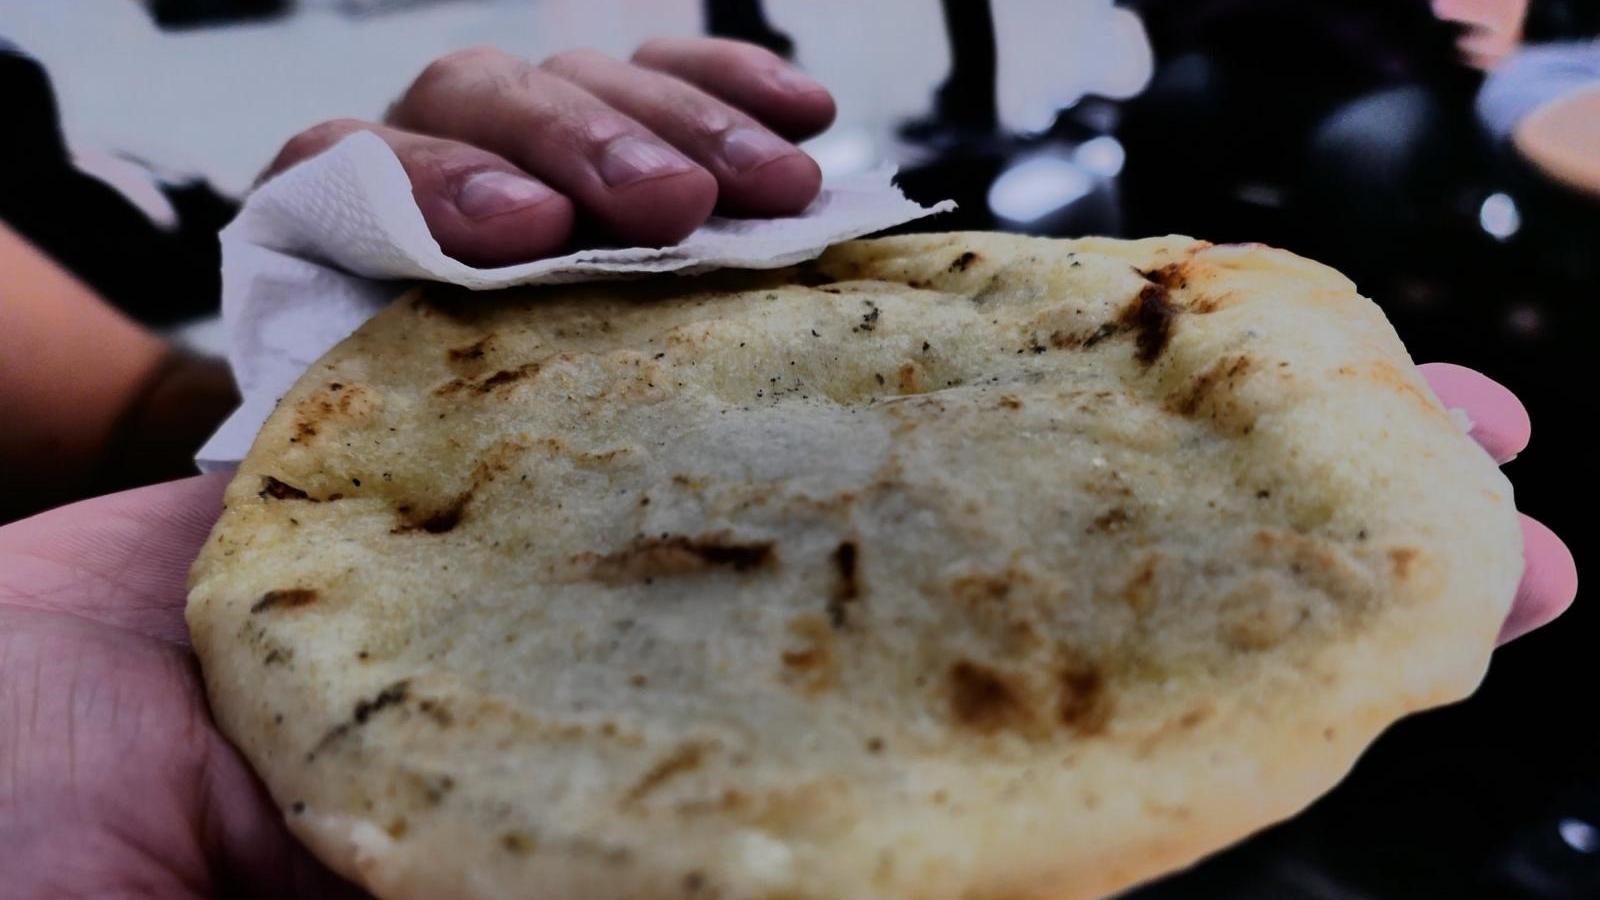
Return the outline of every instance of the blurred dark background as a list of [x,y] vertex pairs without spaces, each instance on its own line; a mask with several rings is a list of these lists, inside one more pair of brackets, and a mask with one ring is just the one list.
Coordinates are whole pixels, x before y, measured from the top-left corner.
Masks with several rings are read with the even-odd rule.
[[[970,127],[946,127],[942,152],[903,180],[926,200],[954,192],[963,202],[958,226],[1066,235],[1105,232],[1134,236],[1178,232],[1220,241],[1256,241],[1281,246],[1339,267],[1383,307],[1417,361],[1449,360],[1477,368],[1511,387],[1525,401],[1536,427],[1530,448],[1508,467],[1522,509],[1562,533],[1583,571],[1593,544],[1583,493],[1590,489],[1589,424],[1595,416],[1591,346],[1600,291],[1600,185],[1578,186],[1555,181],[1476,111],[1487,79],[1529,45],[1595,37],[1595,4],[1532,4],[1517,45],[1482,71],[1462,55],[1463,27],[1437,18],[1426,3],[1151,1],[1130,4],[1144,19],[1155,58],[1150,85],[1120,103],[1091,97],[1063,111],[1047,133],[1033,141],[976,139]],[[1600,612],[1581,595],[1559,623],[1499,651],[1482,690],[1465,703],[1402,722],[1373,746],[1346,781],[1305,813],[1179,875],[1132,893],[1137,898],[1600,898],[1600,731],[1596,721],[1594,642],[1600,637]],[[1056,177],[1064,204],[1038,214],[1053,169],[1074,163],[1087,180]],[[1008,217],[1012,195],[1023,200],[1031,222]]]
[[[1587,146],[1588,167],[1553,167],[1539,141],[1600,134],[1600,102],[1563,111],[1569,119],[1530,137],[1531,111],[1600,87],[1600,5],[1588,0],[1148,0],[1063,2],[1048,23],[1060,31],[1028,35],[1028,17],[1051,4],[915,0],[868,6],[718,1],[659,5],[528,1],[541,23],[541,51],[677,27],[757,40],[814,68],[841,95],[841,124],[813,150],[830,173],[896,161],[907,193],[927,202],[955,197],[960,210],[914,228],[1000,229],[1048,235],[1185,233],[1217,242],[1259,240],[1336,265],[1381,305],[1418,361],[1451,360],[1486,372],[1520,395],[1536,423],[1531,447],[1508,467],[1521,507],[1565,537],[1583,571],[1594,543],[1583,494],[1593,487],[1586,435],[1595,419],[1595,304],[1600,295],[1600,143]],[[1582,595],[1564,619],[1498,652],[1485,685],[1470,701],[1405,721],[1384,735],[1341,786],[1302,815],[1133,896],[1155,898],[1600,898],[1600,728],[1596,721],[1600,611]],[[215,331],[215,227],[225,220],[245,179],[291,131],[283,130],[221,175],[162,179],[162,191],[191,229],[182,236],[68,229],[15,185],[0,184],[0,216],[62,258],[140,320],[188,333],[202,347]],[[242,30],[254,42],[368,21],[374,35],[408,16],[477,16],[480,4],[337,0],[310,12],[284,0],[157,0],[150,5],[163,29]],[[850,60],[887,53],[882,41],[929,72],[949,64],[938,83],[902,86],[916,108],[874,102],[869,73]],[[127,203],[97,182],[77,188],[117,223]],[[95,132],[81,118],[117,105],[99,94],[87,114],[63,109],[70,137]],[[31,22],[46,45],[64,18],[33,14]],[[891,21],[850,36],[855,12]],[[1098,48],[1103,27],[1107,72],[1083,74]],[[307,108],[299,126],[329,115],[374,112]],[[465,43],[469,35],[429,25],[440,43]],[[70,80],[72,58],[45,60]],[[197,41],[190,45],[222,57],[235,51]],[[400,77],[372,90],[399,91]]]

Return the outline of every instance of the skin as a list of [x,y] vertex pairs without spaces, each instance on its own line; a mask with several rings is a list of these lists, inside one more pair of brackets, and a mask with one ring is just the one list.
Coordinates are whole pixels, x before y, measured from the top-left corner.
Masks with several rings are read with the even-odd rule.
[[[204,476],[87,501],[0,528],[0,867],[7,897],[359,896],[315,862],[289,837],[253,775],[211,724],[182,619],[184,575],[217,514],[224,478]],[[354,130],[374,130],[396,150],[431,231],[448,253],[483,266],[529,260],[587,241],[667,244],[683,238],[713,212],[776,217],[803,209],[820,191],[820,169],[792,143],[831,123],[835,104],[826,90],[762,48],[713,39],[663,39],[645,44],[629,63],[578,50],[535,64],[487,49],[465,50],[431,63],[396,103],[384,124],[339,119],[310,128],[284,145],[266,178],[320,152]],[[137,410],[142,387],[171,349],[161,339],[122,315],[21,237],[0,224],[0,464],[8,486],[0,495],[0,518],[83,495],[118,422]]]
[[676,243],[716,211],[755,216],[779,216],[799,212],[820,192],[821,174],[817,164],[791,143],[827,128],[836,111],[828,91],[763,48],[722,39],[672,38],[648,41],[626,63],[592,50],[567,51],[536,64],[487,47],[452,53],[428,66],[390,111],[383,125],[350,119],[327,121],[292,138],[267,170],[268,178],[326,149],[356,130],[373,131],[391,145],[411,179],[417,203],[443,251],[465,262],[490,267],[559,253],[593,227],[626,244],[660,245]]
[[1513,137],[1516,148],[1528,159],[1553,178],[1600,199],[1600,154],[1594,151],[1600,144],[1600,86],[1577,91],[1547,102],[1526,117],[1516,128]]
[[0,522],[11,512],[31,511],[50,504],[83,496],[116,419],[134,400],[139,387],[159,365],[167,347],[161,339],[102,301],[88,288],[0,222],[0,383],[0,420],[9,424],[0,431],[0,469],[9,470],[0,504]]
[[[291,838],[263,788],[211,721],[183,620],[185,572],[217,517],[226,476],[202,476],[84,501],[0,528],[0,869],[8,895],[99,898],[358,897],[362,894],[327,872]],[[648,43],[628,65],[589,53],[564,54],[536,67],[486,50],[453,55],[428,68],[381,127],[344,119],[309,130],[283,148],[273,172],[309,157],[358,127],[376,130],[401,156],[429,225],[446,250],[463,259],[506,262],[552,252],[574,241],[585,221],[630,241],[676,240],[714,208],[766,214],[794,211],[814,197],[818,182],[814,162],[768,141],[769,157],[728,150],[728,135],[760,127],[791,138],[825,127],[834,110],[827,93],[761,50],[718,41],[672,40]],[[1529,437],[1528,415],[1510,392],[1474,371],[1434,365],[1423,370],[1445,403],[1468,410],[1479,442],[1501,462],[1521,451]],[[1552,620],[1573,600],[1577,578],[1571,555],[1548,529],[1525,518],[1527,571],[1502,637],[1506,640]],[[71,356],[75,343],[36,317],[28,333]],[[616,178],[615,144],[625,139],[656,144],[624,148],[632,179]],[[40,284],[68,291],[71,279],[45,266]],[[89,395],[114,408],[116,391]],[[478,200],[462,200],[477,175]],[[93,366],[74,370],[80,378],[93,378]],[[39,303],[21,317],[50,312]]]
[[1456,43],[1464,61],[1476,68],[1488,72],[1520,45],[1528,9],[1528,0],[1432,0],[1431,5],[1434,14],[1439,20],[1463,25],[1465,30]]
[[[773,217],[800,211],[818,195],[822,176],[815,162],[792,143],[828,127],[836,110],[828,91],[765,49],[720,39],[686,38],[651,40],[625,62],[593,51],[569,51],[535,63],[482,47],[453,53],[430,64],[394,104],[384,124],[344,118],[319,124],[288,140],[265,175],[269,178],[326,149],[355,130],[372,130],[395,148],[431,232],[447,254],[484,267],[525,261],[600,242],[654,245],[676,243],[714,212]],[[0,467],[10,477],[0,497],[0,522],[83,496],[106,459],[118,460],[112,471],[128,472],[127,456],[110,441],[118,422],[189,422],[197,413],[184,407],[147,414],[162,395],[149,387],[171,349],[164,340],[123,316],[19,236],[0,223],[0,419]],[[192,447],[167,440],[166,456],[138,467],[168,477],[191,470]],[[183,377],[230,390],[225,371],[185,359]],[[197,421],[192,433],[203,436],[217,421]]]

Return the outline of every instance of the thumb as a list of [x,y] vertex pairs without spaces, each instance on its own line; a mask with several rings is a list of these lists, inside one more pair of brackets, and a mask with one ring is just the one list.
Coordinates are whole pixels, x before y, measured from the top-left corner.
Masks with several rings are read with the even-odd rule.
[[0,570],[6,574],[0,589],[0,604],[66,613],[175,643],[188,643],[183,616],[186,573],[221,509],[221,495],[229,476],[217,474],[159,484],[68,505],[0,528]]

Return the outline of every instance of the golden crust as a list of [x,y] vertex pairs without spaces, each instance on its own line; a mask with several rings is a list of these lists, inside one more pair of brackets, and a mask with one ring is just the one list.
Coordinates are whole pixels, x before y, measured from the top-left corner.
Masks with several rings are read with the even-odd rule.
[[1337,273],[1281,251],[1168,238],[1134,242],[953,234],[854,242],[798,269],[472,296],[431,287],[408,295],[318,362],[282,402],[228,490],[228,509],[194,568],[188,616],[218,720],[263,776],[296,832],[326,861],[384,898],[1067,898],[1100,896],[1175,867],[1294,812],[1337,781],[1373,736],[1401,715],[1467,695],[1481,676],[1522,567],[1511,487],[1436,401],[1380,312]]

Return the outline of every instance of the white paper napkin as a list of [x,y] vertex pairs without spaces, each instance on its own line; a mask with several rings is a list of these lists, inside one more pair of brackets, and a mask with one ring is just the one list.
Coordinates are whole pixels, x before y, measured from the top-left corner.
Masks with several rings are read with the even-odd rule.
[[672,247],[587,250],[557,258],[492,269],[477,269],[445,256],[428,231],[399,160],[380,138],[365,132],[350,135],[332,149],[274,178],[248,198],[236,219],[222,232],[222,309],[230,361],[244,401],[198,453],[197,462],[205,472],[225,468],[240,461],[275,403],[313,362],[407,288],[401,281],[425,279],[481,290],[517,285],[573,282],[654,273],[692,274],[718,268],[777,268],[813,258],[831,244],[954,208],[950,200],[925,208],[907,199],[892,184],[892,168],[826,181],[820,197],[799,216],[761,220],[714,218]]

